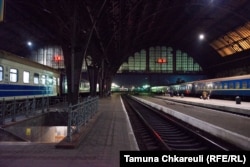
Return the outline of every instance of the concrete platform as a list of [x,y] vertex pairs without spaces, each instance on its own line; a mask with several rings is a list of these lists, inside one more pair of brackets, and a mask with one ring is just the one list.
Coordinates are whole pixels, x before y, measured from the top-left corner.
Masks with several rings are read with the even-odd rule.
[[237,104],[236,101],[228,100],[214,99],[210,99],[204,100],[199,98],[187,97],[176,96],[172,97],[168,96],[156,96],[156,97],[165,99],[178,102],[179,101],[181,101],[183,103],[200,106],[215,109],[229,111],[229,112],[242,114],[245,115],[250,116],[250,102],[246,102],[242,101],[241,102],[240,104]]
[[[136,98],[143,102],[147,104],[182,120],[183,121],[188,123],[205,131],[214,135],[230,142],[245,150],[250,150],[250,129],[249,131],[250,123],[250,118],[245,116],[241,116],[229,113],[218,111],[211,109],[191,106],[195,103],[201,106],[206,105],[213,105],[215,109],[217,107],[219,108],[224,107],[228,109],[234,110],[236,111],[241,109],[235,107],[240,107],[240,105],[236,104],[219,100],[204,100],[192,98],[171,97],[163,96],[159,99],[160,98],[154,98],[146,96],[139,96],[134,98]],[[185,101],[187,104],[181,104],[170,102],[164,100],[170,100],[168,99],[179,101]],[[242,103],[245,107],[250,104]],[[187,105],[188,101],[192,105]]]
[[83,135],[82,139],[77,148],[73,149],[59,149],[55,147],[55,144],[36,143],[26,142],[0,142],[0,166],[3,167],[53,167],[118,167],[119,165],[120,151],[128,150],[139,150],[133,134],[128,118],[125,114],[119,94],[113,94],[110,98],[104,98],[99,100],[99,108],[98,106],[99,113],[92,121],[85,130],[86,133]]

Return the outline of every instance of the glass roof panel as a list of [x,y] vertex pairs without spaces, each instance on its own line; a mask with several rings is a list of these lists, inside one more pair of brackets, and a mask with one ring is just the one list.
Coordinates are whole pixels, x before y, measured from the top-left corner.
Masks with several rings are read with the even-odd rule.
[[239,41],[239,45],[245,50],[246,50],[250,48],[250,44],[245,40],[243,41]]
[[249,37],[250,36],[249,32],[250,33],[248,29],[245,27],[240,27],[240,28],[236,30],[243,38]]
[[209,44],[223,57],[227,56],[232,55],[235,53],[244,51],[250,49],[250,22],[247,22],[245,25],[237,28],[233,31],[231,31],[223,35],[217,39],[213,41],[213,42]]
[[228,37],[234,41],[238,41],[242,39],[242,37],[238,34],[235,32],[230,32],[226,35],[228,35]]

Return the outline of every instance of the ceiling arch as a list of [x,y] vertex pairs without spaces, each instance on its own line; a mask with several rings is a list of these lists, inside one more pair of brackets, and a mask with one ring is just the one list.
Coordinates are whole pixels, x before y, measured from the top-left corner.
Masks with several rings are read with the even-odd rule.
[[[37,1],[21,0],[5,0],[5,10],[4,21],[0,23],[0,49],[6,50],[17,54],[23,56],[30,54],[30,49],[26,44],[27,40],[33,40],[35,48],[46,46],[51,44],[71,46],[72,33],[74,18],[74,14],[77,15],[75,22],[77,26],[76,30],[79,40],[75,43],[86,46],[85,51],[96,59],[105,58],[116,70],[130,56],[136,51],[158,45],[161,46],[169,46],[186,52],[191,56],[202,66],[204,70],[219,69],[226,69],[233,62],[239,64],[250,59],[250,54],[249,50],[240,53],[236,53],[229,57],[221,57],[217,50],[212,47],[211,43],[225,34],[237,28],[246,24],[250,19],[250,2],[246,0],[237,1],[233,0],[160,0],[156,1],[152,0],[105,0],[101,1],[85,0],[75,0],[73,4],[71,0],[43,0]],[[205,38],[202,42],[198,40],[199,33],[204,33]]]

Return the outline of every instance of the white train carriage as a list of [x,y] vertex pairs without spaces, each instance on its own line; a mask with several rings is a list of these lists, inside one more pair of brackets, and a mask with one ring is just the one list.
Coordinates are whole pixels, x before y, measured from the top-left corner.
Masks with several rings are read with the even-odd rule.
[[55,96],[59,94],[59,88],[60,72],[55,69],[48,67],[43,65],[15,55],[4,51],[0,50],[0,99],[4,98],[6,100],[10,100],[17,99],[21,99],[33,97],[51,96]]

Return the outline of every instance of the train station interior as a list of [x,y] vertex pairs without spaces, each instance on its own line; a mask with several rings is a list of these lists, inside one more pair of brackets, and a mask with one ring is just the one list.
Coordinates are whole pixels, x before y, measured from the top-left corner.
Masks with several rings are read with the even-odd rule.
[[[81,72],[94,68],[98,68],[100,87],[104,89],[104,85],[110,85],[110,81],[115,80],[119,86],[131,86],[144,83],[125,83],[124,79],[129,74],[133,77],[139,77],[145,84],[160,85],[173,83],[179,80],[188,81],[200,79],[240,75],[249,73],[249,35],[249,4],[247,0],[239,1],[207,0],[197,1],[193,0],[184,2],[179,1],[163,0],[155,2],[147,1],[142,2],[137,0],[125,1],[108,0],[104,1],[93,1],[89,0],[69,2],[64,0],[58,1],[36,1],[31,3],[27,1],[2,0],[1,11],[1,22],[0,33],[1,39],[0,48],[18,55],[58,69],[66,69],[68,78],[74,77],[79,78]],[[75,75],[71,77],[72,65],[75,69]],[[162,74],[167,75],[169,79],[161,78]],[[149,76],[139,74],[151,74]]]
[[[26,128],[27,122],[22,122],[24,119],[34,123],[33,119],[36,105],[40,107],[38,115],[52,113],[52,116],[38,118],[44,122],[39,131],[48,132],[43,138],[60,141],[67,135],[67,140],[55,149],[54,144],[45,145],[45,141],[41,142],[39,136],[37,139],[41,145],[22,143],[0,142],[0,166],[15,166],[22,163],[27,167],[32,160],[42,166],[46,165],[66,167],[73,161],[74,166],[106,166],[115,167],[120,163],[119,151],[132,150],[140,150],[140,146],[130,124],[130,118],[125,112],[127,105],[121,95],[129,93],[136,96],[141,89],[151,95],[153,88],[161,88],[157,95],[158,100],[139,94],[144,97],[140,100],[171,115],[173,109],[169,110],[158,106],[172,105],[182,98],[183,104],[196,106],[196,99],[210,109],[223,110],[245,117],[236,119],[227,115],[223,123],[212,114],[202,117],[199,113],[192,115],[192,111],[186,110],[192,119],[181,114],[176,116],[182,121],[206,128],[211,126],[196,119],[213,124],[207,131],[232,142],[244,150],[250,151],[250,135],[244,127],[249,125],[250,77],[250,1],[246,0],[108,0],[8,0],[0,0],[0,127],[0,134],[15,133],[21,138],[30,137],[34,130],[30,127]],[[12,112],[12,103],[7,104],[9,98],[21,100],[21,95],[24,99],[18,108],[23,107],[30,111],[21,116],[16,114],[25,111]],[[82,96],[87,98],[83,103],[90,106],[85,108],[79,105],[81,109],[89,113],[78,116],[72,114],[67,115],[65,111],[75,112],[75,108],[80,103]],[[35,99],[36,93],[28,84],[33,79],[35,85],[43,81],[47,88],[39,87],[39,99]],[[215,90],[211,93],[210,87],[232,92],[236,89],[241,89],[241,94],[233,93],[229,96],[216,94]],[[18,78],[24,82],[19,87],[26,90],[16,98],[14,92],[18,89],[13,86],[19,84]],[[30,65],[30,69],[37,68],[33,76],[27,78],[28,72],[24,69]],[[232,100],[232,102],[210,101],[222,96],[224,100]],[[84,127],[82,131],[78,126],[71,126],[79,120]],[[48,85],[43,76],[42,71],[54,76],[48,76]],[[195,90],[195,99],[188,100],[188,96]],[[84,133],[84,135],[68,136],[71,132]],[[227,84],[226,79],[219,81],[215,79],[233,77]],[[52,92],[49,96],[56,96],[53,100],[43,96]],[[14,154],[15,151],[23,153],[27,152],[27,156]],[[202,89],[209,89],[204,99]],[[177,92],[175,85],[185,84],[185,88],[180,86]],[[161,100],[168,100],[172,98],[173,101],[162,104]],[[222,127],[229,121],[233,124],[229,127]],[[201,81],[206,81],[207,86],[201,86]],[[14,79],[15,73],[24,71]],[[66,118],[73,122],[65,124]],[[216,127],[223,128],[228,128],[226,132]],[[52,117],[54,121],[44,121]],[[46,158],[45,152],[51,151]],[[57,88],[52,82],[58,83]],[[29,95],[33,100],[27,100]],[[214,103],[218,107],[211,107]],[[11,68],[12,64],[17,69]],[[53,108],[48,106],[53,103]],[[54,139],[54,133],[58,136]],[[64,147],[68,149],[59,149]]]

